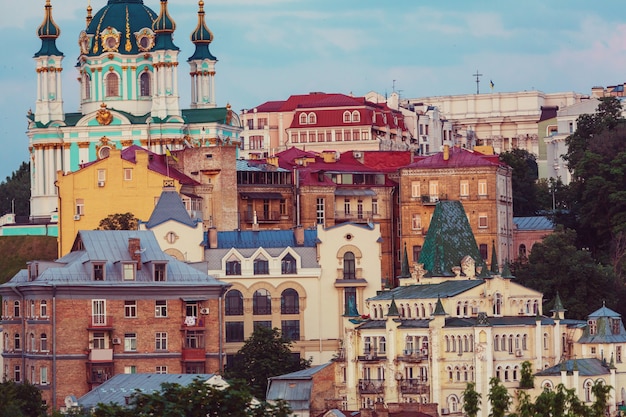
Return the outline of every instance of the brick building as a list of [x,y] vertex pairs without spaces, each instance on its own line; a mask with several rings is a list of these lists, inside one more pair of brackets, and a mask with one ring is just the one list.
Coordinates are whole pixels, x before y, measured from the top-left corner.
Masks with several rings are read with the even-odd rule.
[[69,254],[53,262],[35,261],[0,287],[2,299],[2,326],[4,331],[3,378],[30,382],[42,389],[44,399],[54,409],[59,408],[67,395],[81,396],[114,375],[124,373],[212,373],[220,370],[222,348],[221,331],[221,299],[228,285],[182,262],[174,260],[162,252],[152,231],[80,231]]
[[428,157],[417,157],[417,161],[399,170],[400,227],[401,245],[405,245],[412,261],[417,262],[429,228],[432,215],[439,201],[450,200],[460,200],[463,205],[483,259],[487,259],[494,244],[497,251],[499,263],[513,259],[513,214],[511,181],[512,169],[498,160],[498,155],[486,155],[457,147],[445,147],[444,151]]

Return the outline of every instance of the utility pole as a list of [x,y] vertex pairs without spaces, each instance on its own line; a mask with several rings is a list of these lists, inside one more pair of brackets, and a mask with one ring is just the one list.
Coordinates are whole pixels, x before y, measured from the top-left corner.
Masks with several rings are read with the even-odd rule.
[[475,74],[472,75],[476,77],[476,86],[477,84],[476,90],[476,94],[479,94],[479,85],[480,81],[479,77],[482,76],[484,75],[482,73],[481,75],[478,71],[478,69]]

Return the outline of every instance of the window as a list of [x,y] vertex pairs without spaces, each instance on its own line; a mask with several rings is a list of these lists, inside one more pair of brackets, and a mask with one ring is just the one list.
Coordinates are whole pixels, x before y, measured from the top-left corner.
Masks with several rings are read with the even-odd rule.
[[155,371],[156,374],[167,374],[167,366],[156,366]]
[[90,100],[91,96],[91,78],[89,74],[85,74],[84,79],[84,96],[86,100]]
[[299,123],[302,125],[306,125],[307,123],[307,115],[305,113],[301,113],[299,117]]
[[487,196],[487,181],[485,180],[479,180],[478,185],[478,195],[483,197]]
[[21,373],[21,369],[20,365],[15,365],[14,368],[14,381],[17,382],[21,382],[21,377],[22,377]]
[[589,379],[585,381],[583,386],[584,390],[585,402],[591,402],[593,401],[593,397],[592,390],[593,384],[592,380]]
[[155,335],[155,350],[159,351],[163,351],[167,350],[167,333],[165,332],[156,332]]
[[349,111],[345,111],[343,115],[343,122],[346,123],[350,123],[351,119],[351,115]]
[[258,118],[258,129],[264,129],[265,127],[268,123],[267,118]]
[[21,345],[21,341],[20,334],[16,333],[15,335],[14,333],[14,348],[17,352],[18,351],[22,349]]
[[322,224],[322,226],[325,222],[325,199],[323,198],[317,198],[316,203],[316,223],[318,224]]
[[267,315],[271,314],[271,296],[268,290],[263,289],[255,291],[253,298],[253,315]]
[[45,352],[49,351],[48,344],[47,334],[43,333],[41,334],[40,335],[40,351]]
[[286,199],[280,199],[279,204],[279,211],[281,216],[283,216],[287,215],[287,208]]
[[616,346],[616,362],[621,363],[622,361],[622,346],[618,346],[620,345]]
[[244,342],[244,322],[226,322],[225,324],[226,342]]
[[349,287],[344,289],[344,308],[345,313],[356,311],[356,288],[352,287]]
[[30,300],[30,305],[29,318],[34,318],[36,314],[35,313],[35,300]]
[[151,77],[149,72],[145,71],[143,72],[142,72],[139,78],[140,86],[140,96],[143,97],[147,97],[151,96]]
[[465,180],[462,180],[460,183],[460,197],[463,198],[463,197],[467,198],[469,195],[469,181]]
[[98,169],[97,174],[98,182],[102,182],[106,181],[106,170],[104,169]]
[[105,78],[105,97],[119,97],[119,79],[118,75],[114,72],[108,72]]
[[297,273],[296,262],[295,258],[290,254],[286,254],[281,260],[281,274],[295,274]]
[[308,118],[308,124],[315,124],[316,122],[316,114],[314,113],[309,113]]
[[21,316],[20,300],[17,300],[15,301],[14,302],[14,317],[17,318]]
[[131,168],[124,168],[124,180],[127,181],[131,181],[133,177],[133,169]]
[[134,365],[130,365],[132,366],[125,366],[124,369],[124,374],[136,374],[136,366]]
[[526,246],[524,244],[520,244],[518,253],[520,258],[525,258],[527,253]]
[[493,314],[496,315],[501,315],[502,313],[502,306],[503,302],[502,295],[498,293],[497,292],[494,296]]
[[137,349],[137,340],[136,333],[125,333],[124,340],[124,351],[130,352],[132,351],[136,351]]
[[106,324],[106,309],[105,300],[92,300],[92,325],[102,325]]
[[85,211],[84,204],[84,199],[77,199],[75,200],[76,208],[76,215],[80,215],[80,216],[84,215]]
[[272,322],[269,320],[264,320],[262,321],[254,321],[253,324],[253,330],[255,330],[260,327],[264,327],[270,329],[272,328]]
[[611,318],[610,320],[611,326],[611,330],[612,334],[620,334],[621,324],[621,320],[618,318]]
[[430,202],[437,202],[439,198],[438,185],[438,181],[429,181],[429,198]]
[[479,251],[481,255],[484,260],[487,260],[487,251],[488,249],[487,244],[480,244],[479,247]]
[[356,110],[355,109],[352,113],[352,122],[360,122],[360,113]]
[[167,317],[167,301],[165,300],[156,300],[155,303],[155,317]]
[[415,212],[412,216],[412,229],[415,230],[421,230],[422,228],[421,216],[419,214],[415,214]]
[[421,245],[415,245],[412,250],[413,254],[413,262],[418,262],[422,247]]
[[40,305],[40,316],[41,318],[45,318],[48,317],[47,310],[47,301],[45,300],[41,300]]
[[349,215],[351,211],[351,208],[350,199],[346,198],[344,200],[344,213],[347,215]]
[[281,314],[299,314],[299,295],[297,291],[293,289],[289,288],[282,292],[281,297]]
[[351,252],[345,252],[343,260],[343,279],[356,279],[355,268],[355,255]]
[[253,267],[254,275],[264,275],[269,274],[269,264],[268,260],[262,257],[259,257],[253,261]]
[[244,310],[243,303],[243,296],[241,292],[237,290],[231,290],[226,293],[225,300],[225,312],[226,316],[234,316],[243,315]]
[[93,349],[104,349],[106,348],[105,341],[105,333],[103,332],[94,332],[93,335]]
[[155,282],[159,282],[166,281],[166,264],[160,263],[158,263],[153,265],[154,280]]
[[124,310],[125,318],[136,318],[137,316],[137,302],[134,300],[126,300],[128,301],[124,301]]
[[589,335],[595,335],[597,332],[597,325],[596,320],[588,320],[588,325]]
[[549,337],[547,333],[544,333],[543,338],[543,348],[544,350],[548,350],[549,348]]
[[123,263],[122,266],[123,275],[123,279],[127,281],[131,280],[135,280],[135,264],[129,263]]
[[300,324],[299,320],[281,320],[281,330],[282,334],[291,340],[296,341],[300,340]]
[[478,227],[481,228],[487,228],[488,226],[488,218],[486,214],[480,213],[478,219]]
[[204,331],[187,331],[185,338],[185,347],[195,349],[203,349],[205,345],[204,344]]
[[386,341],[385,337],[381,337],[379,338],[378,351],[379,353],[384,354],[386,353]]
[[420,197],[421,195],[421,185],[419,181],[412,181],[411,184],[411,197]]
[[98,281],[103,281],[105,276],[105,264],[101,263],[94,263],[93,266],[93,280]]
[[48,378],[48,368],[46,367],[41,367],[40,370],[40,384],[42,385],[46,385],[49,383]]
[[241,262],[237,259],[233,259],[226,262],[226,275],[241,275]]
[[372,199],[372,214],[374,215],[378,215],[378,200],[376,199]]

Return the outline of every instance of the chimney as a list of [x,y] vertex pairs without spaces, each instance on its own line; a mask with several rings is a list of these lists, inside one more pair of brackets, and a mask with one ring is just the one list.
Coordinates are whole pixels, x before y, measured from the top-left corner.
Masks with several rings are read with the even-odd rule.
[[303,246],[304,244],[304,230],[302,226],[297,226],[294,230],[294,235],[296,246]]
[[218,236],[217,229],[214,227],[210,227],[208,230],[208,240],[209,248],[212,249],[216,249],[218,246]]
[[131,259],[137,262],[137,270],[141,270],[141,264],[142,266],[141,257],[141,248],[140,239],[135,237],[128,238],[128,248]]
[[448,161],[450,157],[450,150],[449,145],[444,145],[443,154],[443,159],[444,161]]

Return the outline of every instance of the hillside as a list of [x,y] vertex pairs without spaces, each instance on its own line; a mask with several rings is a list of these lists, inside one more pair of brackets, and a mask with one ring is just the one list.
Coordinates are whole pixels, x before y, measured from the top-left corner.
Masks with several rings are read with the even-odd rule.
[[10,279],[20,270],[26,268],[26,263],[31,260],[53,260],[57,258],[57,241],[56,237],[46,236],[0,236],[0,283],[4,283]]

